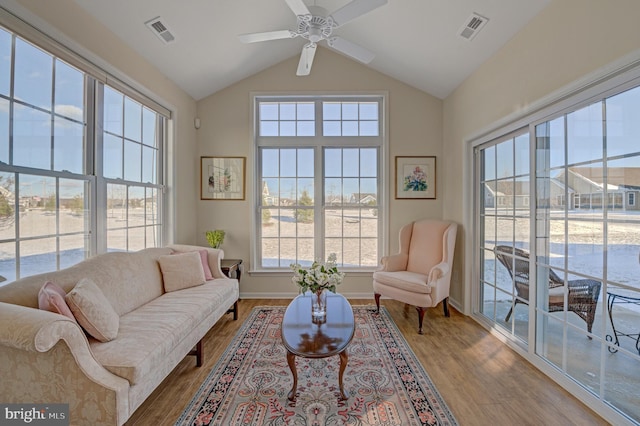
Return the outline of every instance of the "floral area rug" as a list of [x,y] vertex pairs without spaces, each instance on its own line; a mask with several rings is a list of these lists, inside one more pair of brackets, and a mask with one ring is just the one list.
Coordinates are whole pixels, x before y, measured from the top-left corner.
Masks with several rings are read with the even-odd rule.
[[290,402],[286,397],[292,386],[292,374],[287,364],[286,350],[282,344],[280,329],[286,307],[255,307],[227,350],[215,366],[175,425],[251,425],[312,425],[316,426],[335,425],[458,425],[452,414],[384,307],[377,314],[374,306],[353,306],[356,326],[354,337],[348,348],[349,359],[344,376],[344,386],[350,397],[344,401],[339,400],[338,373],[340,360],[338,356],[321,359],[308,359],[296,357],[298,376],[298,390],[295,402]]

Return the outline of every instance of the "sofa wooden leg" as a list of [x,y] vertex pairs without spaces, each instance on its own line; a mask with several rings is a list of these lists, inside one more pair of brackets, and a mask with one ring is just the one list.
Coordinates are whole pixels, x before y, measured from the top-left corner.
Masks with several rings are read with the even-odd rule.
[[450,315],[448,307],[448,298],[444,298],[446,299],[443,299],[443,305],[444,313],[445,317],[450,317]]
[[196,365],[197,367],[201,367],[203,362],[203,345],[202,338],[196,345],[194,349],[187,354],[191,356],[191,355],[196,357]]
[[377,308],[377,312],[379,312],[380,304],[380,299],[381,295],[379,294],[374,294],[374,296]]
[[235,301],[233,307],[229,309],[226,313],[233,313],[233,319],[236,320],[238,319],[238,301]]
[[196,352],[197,350],[196,357],[196,363],[197,367],[201,367],[203,363],[203,343],[201,339],[197,344],[196,347]]
[[418,331],[419,334],[423,334],[423,328],[422,330],[423,325],[423,321],[425,312],[425,309],[422,307],[416,307],[416,309],[418,313],[419,326]]

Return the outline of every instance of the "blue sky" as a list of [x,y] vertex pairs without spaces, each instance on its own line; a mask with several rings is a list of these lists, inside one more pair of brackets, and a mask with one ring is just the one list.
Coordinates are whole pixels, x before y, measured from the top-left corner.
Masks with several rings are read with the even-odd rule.
[[[10,101],[0,97],[0,161],[10,163],[9,139],[10,129],[13,134],[13,149],[12,164],[35,168],[84,174],[84,89],[85,81],[83,73],[17,37],[15,44],[14,85],[14,98],[25,103],[13,103],[13,129],[9,128]],[[141,182],[155,182],[157,153],[156,146],[156,114],[138,103],[105,86],[105,116],[104,129],[110,133],[104,135],[105,156],[104,165],[105,176]],[[0,28],[0,95],[10,97],[11,65],[11,35]],[[55,188],[47,177],[23,175],[20,184],[21,195],[50,195]],[[59,186],[61,197],[67,197],[83,192],[84,181],[69,181]],[[123,171],[123,154],[126,160]]]
[[[569,114],[551,120],[540,124],[536,127],[536,137],[549,139],[549,164],[552,169],[562,167],[567,163],[571,165],[581,165],[601,168],[605,143],[608,160],[608,167],[640,167],[640,141],[637,137],[640,133],[640,86],[608,98],[603,102],[598,102],[584,107]],[[485,149],[485,180],[490,180],[529,174],[529,135],[526,133]],[[566,160],[565,157],[565,138],[566,142]],[[539,161],[547,161],[543,157]]]

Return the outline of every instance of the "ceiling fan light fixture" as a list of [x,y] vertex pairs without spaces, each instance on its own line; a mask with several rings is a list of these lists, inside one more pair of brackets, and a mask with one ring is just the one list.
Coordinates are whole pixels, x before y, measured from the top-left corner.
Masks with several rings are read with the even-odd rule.
[[308,37],[309,41],[316,43],[323,39],[323,37],[322,30],[318,28],[312,28],[309,28]]
[[297,31],[291,31],[283,30],[259,33],[244,34],[239,36],[240,40],[245,43],[299,37],[306,39],[310,42],[303,47],[298,65],[297,76],[309,75],[318,43],[325,40],[331,48],[363,63],[368,63],[372,61],[375,55],[367,49],[347,40],[332,35],[334,29],[345,23],[361,16],[387,3],[388,0],[352,0],[341,8],[330,14],[323,8],[315,6],[307,6],[303,0],[284,0],[297,17]]

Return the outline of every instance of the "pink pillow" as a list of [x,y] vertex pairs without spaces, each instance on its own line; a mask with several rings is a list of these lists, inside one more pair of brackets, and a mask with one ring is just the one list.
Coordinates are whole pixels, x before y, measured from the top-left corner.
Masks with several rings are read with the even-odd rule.
[[[208,263],[208,250],[206,249],[200,249],[202,250],[197,250],[200,256],[203,270],[205,278],[206,281],[211,280],[213,280],[213,278],[211,270]],[[172,254],[181,254],[189,252],[182,252],[173,250]]]
[[66,294],[62,288],[56,284],[49,281],[43,285],[38,294],[38,299],[39,309],[60,314],[65,316],[75,321],[76,320],[65,300],[65,296]]
[[208,261],[208,250],[206,249],[200,249],[199,252],[201,259],[202,264],[205,277],[206,281],[214,279],[213,278],[212,273],[209,266]]

